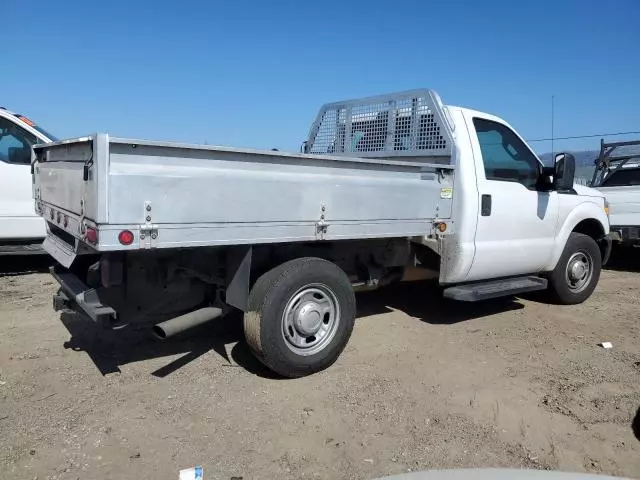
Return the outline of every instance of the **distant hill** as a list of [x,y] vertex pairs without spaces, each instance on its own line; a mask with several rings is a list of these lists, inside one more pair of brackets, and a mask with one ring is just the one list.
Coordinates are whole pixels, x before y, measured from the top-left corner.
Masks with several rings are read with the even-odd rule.
[[[595,164],[594,163],[595,159],[599,156],[599,151],[591,150],[585,151],[569,151],[566,153],[570,153],[576,158],[576,183],[586,185],[591,181]],[[553,153],[545,153],[538,156],[545,165],[551,165],[553,162]]]
[[[576,166],[583,167],[588,166],[593,168],[595,159],[599,156],[599,151],[593,150],[588,150],[584,151],[569,151],[565,153],[571,153],[575,157],[576,161]],[[553,162],[553,153],[543,153],[545,154],[538,155],[545,165],[551,165]]]
[[[595,165],[594,161],[598,157],[600,152],[597,150],[589,150],[585,151],[568,151],[573,154],[576,160],[576,182],[585,185],[591,181],[593,174]],[[626,158],[632,163],[640,162],[640,141],[632,142],[626,141],[621,144],[614,146],[613,150],[607,151],[611,159],[619,158],[621,157]],[[539,156],[543,163],[547,165],[551,165],[553,161],[553,155],[550,153],[545,153]],[[635,157],[635,160],[628,159]]]

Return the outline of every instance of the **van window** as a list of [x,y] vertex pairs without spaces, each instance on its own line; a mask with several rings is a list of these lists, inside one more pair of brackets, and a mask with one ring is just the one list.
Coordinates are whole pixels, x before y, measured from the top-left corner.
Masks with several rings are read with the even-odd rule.
[[22,164],[30,165],[31,160],[31,146],[38,143],[36,137],[6,118],[0,116],[0,161],[7,163]]

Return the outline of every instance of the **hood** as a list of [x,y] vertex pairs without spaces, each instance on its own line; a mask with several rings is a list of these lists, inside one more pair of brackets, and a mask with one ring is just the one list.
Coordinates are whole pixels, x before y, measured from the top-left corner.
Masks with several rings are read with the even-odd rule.
[[582,185],[578,185],[574,184],[574,189],[578,195],[583,196],[596,197],[603,198],[604,194],[601,192],[593,188],[587,187]]

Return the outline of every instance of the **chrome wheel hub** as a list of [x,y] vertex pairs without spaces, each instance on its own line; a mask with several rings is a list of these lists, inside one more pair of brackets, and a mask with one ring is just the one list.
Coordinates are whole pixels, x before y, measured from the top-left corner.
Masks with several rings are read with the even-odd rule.
[[573,254],[568,261],[565,276],[569,289],[577,293],[585,289],[590,283],[593,273],[593,264],[591,256],[586,252],[579,251]]
[[308,336],[313,335],[319,331],[322,323],[322,309],[316,302],[306,302],[303,306],[298,309],[294,316],[293,322],[296,329],[300,334]]
[[288,348],[295,353],[301,355],[312,355],[319,352],[329,344],[335,335],[339,323],[340,313],[338,302],[334,294],[327,286],[320,284],[312,284],[299,289],[291,298],[285,307],[282,318],[282,334]]

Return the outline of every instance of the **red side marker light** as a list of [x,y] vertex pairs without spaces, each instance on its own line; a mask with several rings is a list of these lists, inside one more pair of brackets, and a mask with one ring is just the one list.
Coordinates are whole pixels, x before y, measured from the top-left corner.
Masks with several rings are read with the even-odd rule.
[[124,230],[119,233],[118,238],[119,242],[123,245],[130,245],[132,244],[134,240],[134,236],[132,232],[128,230]]

